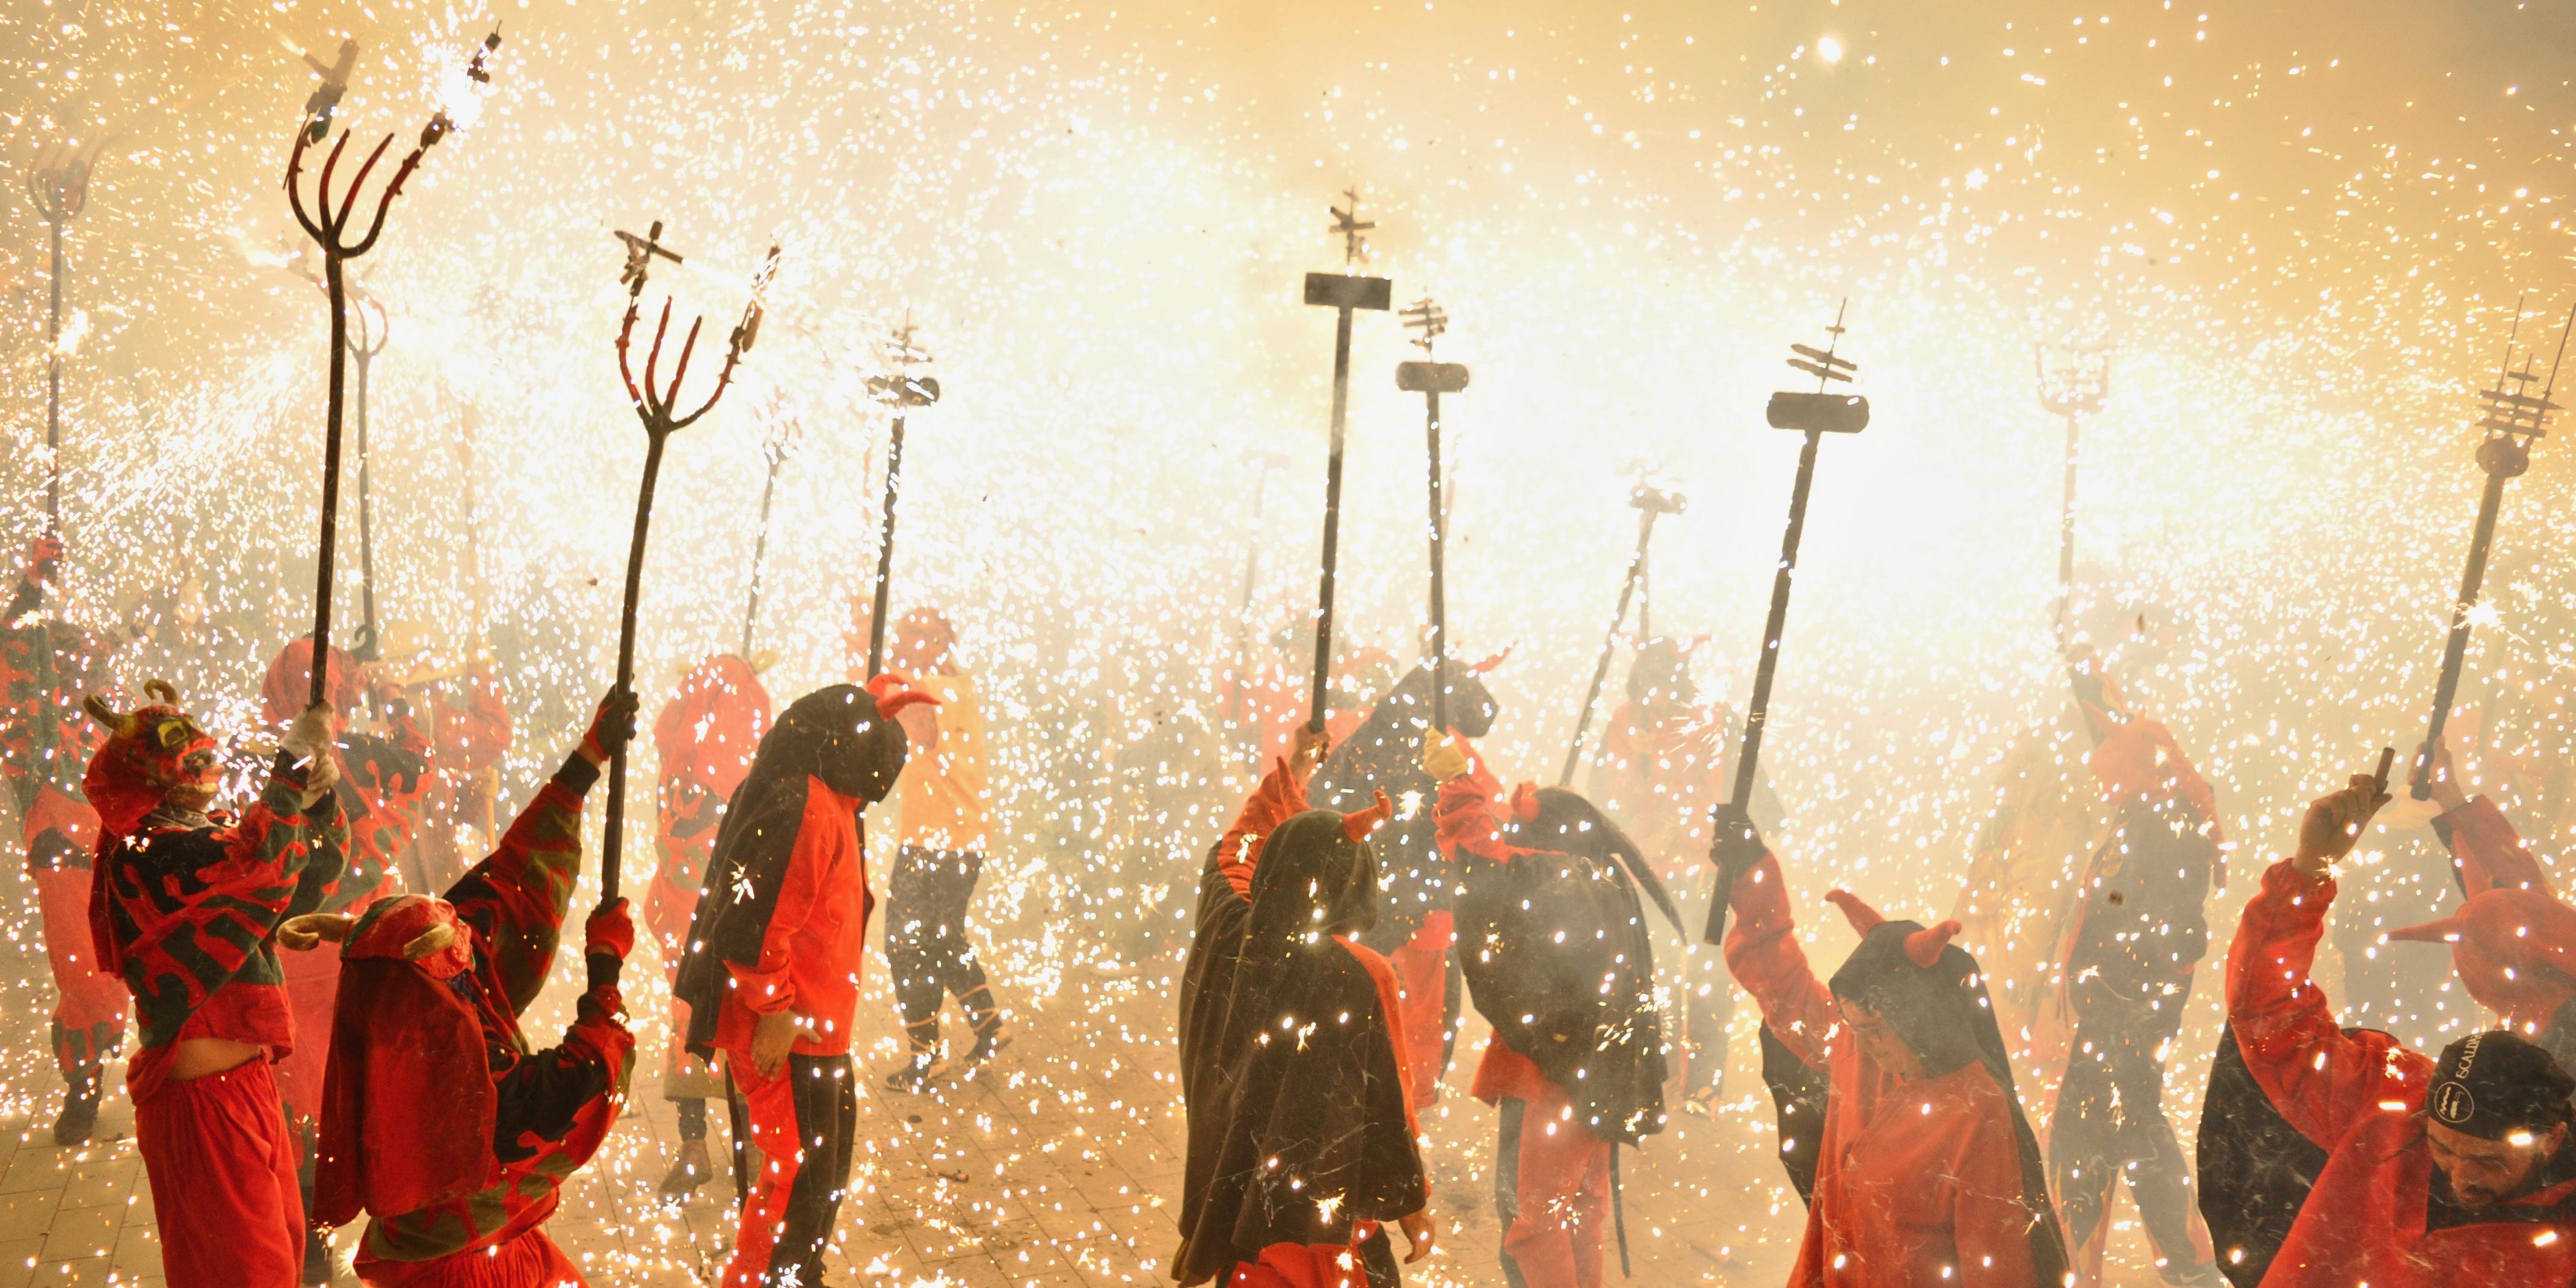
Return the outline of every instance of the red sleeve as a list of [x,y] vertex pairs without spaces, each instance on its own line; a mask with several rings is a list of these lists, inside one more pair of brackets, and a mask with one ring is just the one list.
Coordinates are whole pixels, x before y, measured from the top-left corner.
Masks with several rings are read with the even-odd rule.
[[2264,872],[2260,891],[2246,906],[2229,952],[2227,987],[2228,1022],[2250,1072],[2285,1119],[2318,1146],[2331,1149],[2362,1114],[2394,1108],[2410,1111],[2422,1105],[2432,1062],[2374,1031],[2345,1036],[2310,973],[2336,884],[2329,878],[2310,878],[2285,858]]
[[1768,853],[1736,882],[1729,899],[1737,919],[1723,946],[1727,965],[1735,980],[1755,998],[1771,1031],[1807,1064],[1820,1070],[1827,1067],[1826,1037],[1839,1025],[1839,1013],[1826,986],[1816,978],[1795,936],[1795,925],[1783,876],[1775,857]]
[[1444,850],[1503,864],[1522,851],[1501,841],[1502,824],[1497,808],[1504,798],[1502,788],[1480,759],[1473,761],[1469,773],[1442,782],[1435,808],[1438,845]]
[[2462,868],[2463,884],[2471,895],[2492,888],[2522,888],[2551,894],[2546,876],[2518,833],[2489,797],[2481,795],[2435,819],[2435,826]]
[[790,948],[793,937],[812,918],[828,886],[830,874],[842,858],[834,841],[838,829],[814,826],[816,802],[810,787],[806,819],[802,822],[764,935],[758,962],[750,966],[730,962],[726,964],[737,986],[735,994],[754,1015],[767,1015],[794,1008],[797,1001]]
[[1980,1091],[1975,1127],[1961,1139],[1959,1155],[1952,1161],[1954,1236],[1962,1288],[2041,1288],[2030,1245],[2032,1212],[2025,1202],[2019,1145],[2001,1090],[1990,1083]]
[[1277,759],[1245,802],[1235,822],[1219,842],[1217,864],[1238,895],[1248,900],[1263,841],[1278,825],[1309,807],[1303,784],[1296,778],[1284,758]]

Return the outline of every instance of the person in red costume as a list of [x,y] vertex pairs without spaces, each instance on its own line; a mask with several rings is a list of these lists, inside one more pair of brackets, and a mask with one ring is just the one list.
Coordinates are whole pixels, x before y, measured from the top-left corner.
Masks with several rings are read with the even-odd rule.
[[1395,973],[1354,937],[1377,915],[1376,862],[1367,837],[1393,811],[1382,793],[1370,808],[1348,814],[1306,807],[1304,783],[1322,749],[1322,735],[1310,730],[1297,737],[1294,758],[1276,761],[1207,859],[1196,930],[1181,985],[1179,1031],[1187,1135],[1180,1233],[1171,1273],[1184,1288],[1215,1282],[1230,1288],[1351,1288],[1392,1281],[1397,1272],[1382,1226],[1393,1222],[1407,1233],[1412,1263],[1430,1255],[1437,1240],[1405,1061]]
[[[653,734],[660,770],[656,841],[658,863],[645,900],[645,922],[659,950],[667,976],[675,979],[726,804],[740,786],[769,727],[774,705],[753,664],[732,654],[716,654],[692,667],[655,720]],[[713,1177],[707,1145],[707,1100],[724,1095],[721,1075],[678,1039],[689,1030],[688,1008],[675,994],[672,1004],[674,1038],[666,1057],[662,1095],[675,1104],[680,1146],[658,1190],[665,1202],[681,1202]]]
[[467,852],[460,833],[468,828],[476,833],[478,848],[498,844],[499,764],[512,745],[514,729],[503,688],[489,657],[481,657],[459,672],[416,675],[404,686],[430,743],[429,764],[432,776],[420,827],[401,878],[419,891],[443,889],[463,874]]
[[136,998],[141,1048],[129,1064],[127,1086],[136,1111],[136,1139],[152,1189],[165,1276],[172,1288],[290,1288],[305,1265],[307,1236],[296,1149],[287,1132],[271,1067],[298,1043],[273,940],[279,923],[317,908],[345,863],[335,761],[327,754],[333,713],[326,703],[307,708],[290,727],[259,799],[237,818],[210,812],[222,777],[216,745],[165,693],[162,701],[125,714],[89,698],[89,712],[112,733],[91,760],[82,783],[102,822],[89,918],[104,961]]
[[1461,859],[1458,913],[1464,971],[1478,1009],[1494,1026],[1473,1082],[1475,1096],[1501,1110],[1495,1188],[1505,1276],[1519,1288],[1598,1288],[1603,1280],[1603,1234],[1611,1225],[1613,1151],[1664,1129],[1665,1046],[1645,905],[1651,901],[1679,932],[1681,917],[1639,847],[1599,809],[1572,791],[1521,784],[1507,795],[1460,738],[1428,739],[1422,766],[1440,785],[1437,806],[1440,845]]
[[297,950],[335,942],[345,963],[333,1019],[313,1218],[317,1226],[339,1226],[371,1213],[356,1269],[370,1288],[566,1288],[586,1281],[541,1227],[559,1205],[561,1187],[596,1151],[616,1121],[632,1071],[634,1040],[621,1021],[620,969],[636,937],[625,899],[599,906],[583,928],[587,984],[561,1044],[532,1051],[519,1021],[549,977],[581,863],[581,814],[587,790],[632,735],[637,702],[622,690],[603,699],[582,741],[486,858],[439,897],[407,894],[378,901],[361,914],[308,913],[281,926],[277,941]]
[[104,1087],[104,1061],[122,1048],[128,1014],[126,990],[113,973],[102,969],[86,916],[100,820],[80,790],[80,775],[100,741],[100,728],[77,715],[82,695],[102,688],[114,645],[105,637],[39,614],[45,591],[56,579],[63,544],[48,534],[31,544],[15,590],[0,616],[0,775],[20,824],[27,870],[37,886],[40,922],[56,997],[51,1019],[51,1045],[67,1091],[52,1133],[58,1146],[85,1144],[93,1134]]
[[1886,920],[1846,891],[1828,892],[1862,941],[1828,982],[1815,977],[1799,944],[1782,870],[1749,818],[1730,807],[1718,819],[1715,863],[1736,920],[1724,944],[1730,971],[1763,1010],[1766,1078],[1784,1065],[1782,1157],[1809,1204],[1804,1240],[1790,1283],[1795,1288],[1909,1288],[1957,1283],[1972,1288],[2058,1288],[2067,1273],[2067,1256],[2036,1144],[2019,1100],[1975,959],[1949,941],[1959,926]]
[[2273,1109],[2328,1156],[2261,1282],[2267,1288],[2424,1288],[2461,1283],[2536,1288],[2576,1280],[2576,1152],[2566,1148],[2575,1083],[2544,1050],[2503,1029],[2472,1034],[2430,1059],[2373,1030],[2343,1031],[2309,970],[2337,889],[2331,870],[2389,797],[2369,775],[2354,775],[2348,786],[2309,805],[2294,854],[2272,865],[2241,918],[2228,960],[2228,1019],[2244,1063]]
[[742,1206],[734,1251],[721,1279],[726,1288],[767,1288],[819,1280],[823,1253],[849,1182],[857,1127],[856,1085],[850,1050],[873,897],[868,885],[862,811],[891,792],[905,765],[908,740],[898,718],[905,708],[937,700],[902,688],[903,678],[890,674],[859,686],[829,685],[790,704],[763,741],[721,824],[673,991],[690,1006],[689,1050],[706,1059],[723,1050],[729,1074],[741,1088],[763,1165]]
[[[334,717],[331,754],[339,766],[336,791],[348,833],[346,869],[325,887],[320,912],[355,915],[400,888],[400,860],[416,832],[428,799],[430,745],[401,690],[334,645],[325,682]],[[328,1046],[318,1040],[302,1043],[279,1061],[276,1074],[291,1130],[303,1154],[302,1178],[308,1209],[312,1204],[312,1141],[322,1110]],[[341,963],[338,954],[307,952],[282,958],[286,991],[299,1032],[327,1033],[334,1009]],[[292,640],[273,657],[260,686],[264,721],[279,729],[310,693],[313,641],[307,636]],[[318,1233],[309,1241],[305,1284],[327,1284],[333,1271],[330,1248]],[[362,702],[370,702],[384,718],[378,733],[351,729],[351,722]]]

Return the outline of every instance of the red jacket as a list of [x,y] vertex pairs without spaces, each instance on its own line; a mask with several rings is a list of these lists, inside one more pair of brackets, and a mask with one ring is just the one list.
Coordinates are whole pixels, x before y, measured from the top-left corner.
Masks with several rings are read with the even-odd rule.
[[2031,1249],[2018,1142],[2008,1092],[1975,1060],[1939,1077],[1907,1082],[1869,1062],[1841,1027],[1841,1015],[1826,985],[1815,977],[1795,937],[1794,922],[1778,862],[1768,854],[1735,884],[1731,901],[1738,918],[1725,943],[1726,961],[1735,978],[1760,1004],[1768,1030],[1809,1066],[1831,1079],[1817,1173],[1802,1249],[1789,1288],[1912,1288],[1956,1284],[1971,1288],[2040,1288]]
[[2576,1220],[2557,1219],[2554,1210],[2576,1198],[2576,1180],[2554,1185],[2494,1210],[2498,1219],[2430,1228],[2433,1165],[2425,1135],[2424,1100],[2434,1061],[2377,1032],[2343,1033],[2309,971],[2337,885],[2330,879],[2309,877],[2284,859],[2265,872],[2260,892],[2245,908],[2228,961],[2228,1019],[2249,1071],[2287,1121],[2330,1156],[2263,1281],[2264,1288],[2448,1288],[2453,1284],[2500,1288],[2556,1288],[2576,1281]]
[[861,800],[835,792],[818,778],[808,778],[804,814],[756,966],[726,963],[734,983],[719,1014],[714,1045],[732,1051],[748,1051],[757,1017],[788,1009],[816,1024],[819,1038],[798,1037],[792,1048],[794,1054],[821,1056],[847,1055],[859,994],[866,928],[874,905],[858,821]]

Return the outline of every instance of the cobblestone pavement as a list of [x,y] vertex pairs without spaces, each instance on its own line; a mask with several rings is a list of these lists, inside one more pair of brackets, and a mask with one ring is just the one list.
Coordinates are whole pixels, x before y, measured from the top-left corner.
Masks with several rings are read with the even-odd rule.
[[[1005,929],[987,955],[1015,1023],[1016,1042],[992,1065],[919,1096],[883,1091],[874,1079],[893,1063],[898,1036],[880,959],[860,1024],[867,1078],[854,1194],[841,1215],[830,1284],[995,1288],[1166,1283],[1181,1159],[1181,1118],[1171,1040],[1172,983],[1166,970],[1109,980],[1070,963],[1078,950],[1043,930],[1016,940]],[[161,1283],[150,1193],[131,1142],[132,1110],[118,1093],[104,1110],[98,1143],[79,1151],[54,1148],[48,1130],[59,1094],[42,1038],[49,997],[39,947],[21,943],[19,955],[33,973],[3,987],[11,1098],[0,1109],[0,1287]],[[1635,1284],[1772,1286],[1786,1281],[1804,1214],[1775,1165],[1767,1101],[1756,1109],[1749,1010],[1738,1014],[1728,1111],[1711,1120],[1677,1116],[1670,1132],[1622,1156]],[[666,1208],[653,1195],[677,1141],[673,1106],[659,1095],[660,1054],[668,1029],[660,976],[647,951],[630,972],[630,1001],[644,1046],[629,1114],[597,1161],[575,1179],[549,1229],[598,1286],[711,1284],[731,1239],[730,1184],[720,1180],[683,1208]],[[1426,1114],[1437,1208],[1446,1227],[1441,1255],[1408,1271],[1408,1284],[1499,1286],[1490,1169],[1495,1115],[1463,1093],[1483,1031],[1472,1019],[1440,1105]],[[526,1023],[532,1041],[548,1045],[568,1015],[575,971],[566,967]],[[710,1117],[720,1167],[728,1146],[721,1104]],[[2142,1266],[2132,1230],[2113,1264]],[[2155,1277],[2139,1268],[2110,1281],[2147,1288]]]

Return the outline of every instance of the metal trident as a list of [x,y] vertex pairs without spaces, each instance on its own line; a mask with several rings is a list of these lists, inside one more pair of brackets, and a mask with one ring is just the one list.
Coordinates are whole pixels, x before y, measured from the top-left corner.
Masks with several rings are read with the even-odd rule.
[[[629,299],[616,344],[621,375],[648,440],[625,576],[615,690],[624,691],[632,686],[637,612],[651,505],[669,435],[700,420],[722,398],[743,355],[753,347],[762,317],[762,295],[779,263],[779,248],[773,245],[754,276],[752,292],[740,320],[729,335],[727,352],[715,386],[693,412],[678,413],[680,393],[704,318],[699,316],[691,324],[668,382],[660,380],[658,364],[670,326],[672,301],[666,296],[640,383],[631,363],[631,339],[640,315],[640,297],[653,253],[632,253],[620,279],[629,286]],[[602,842],[603,906],[618,899],[627,755],[623,748],[612,757]],[[658,220],[641,243],[676,263],[679,258],[657,247],[661,224]],[[639,240],[622,232],[617,235],[634,248]]]
[[[363,187],[395,138],[390,133],[375,147],[333,206],[333,175],[351,136],[345,129],[322,166],[309,212],[300,179],[307,149],[326,134],[328,112],[337,106],[337,95],[316,95],[319,111],[298,127],[286,176],[291,208],[300,226],[324,252],[324,282],[332,310],[331,356],[309,703],[323,702],[327,689],[335,546],[347,361],[350,355],[346,263],[371,251],[382,232],[391,203],[426,154],[454,125],[444,109],[435,114],[378,198],[361,234],[352,240]],[[498,43],[497,30],[474,57],[473,68],[480,71],[486,56]],[[343,63],[354,62],[354,48],[343,48]]]

